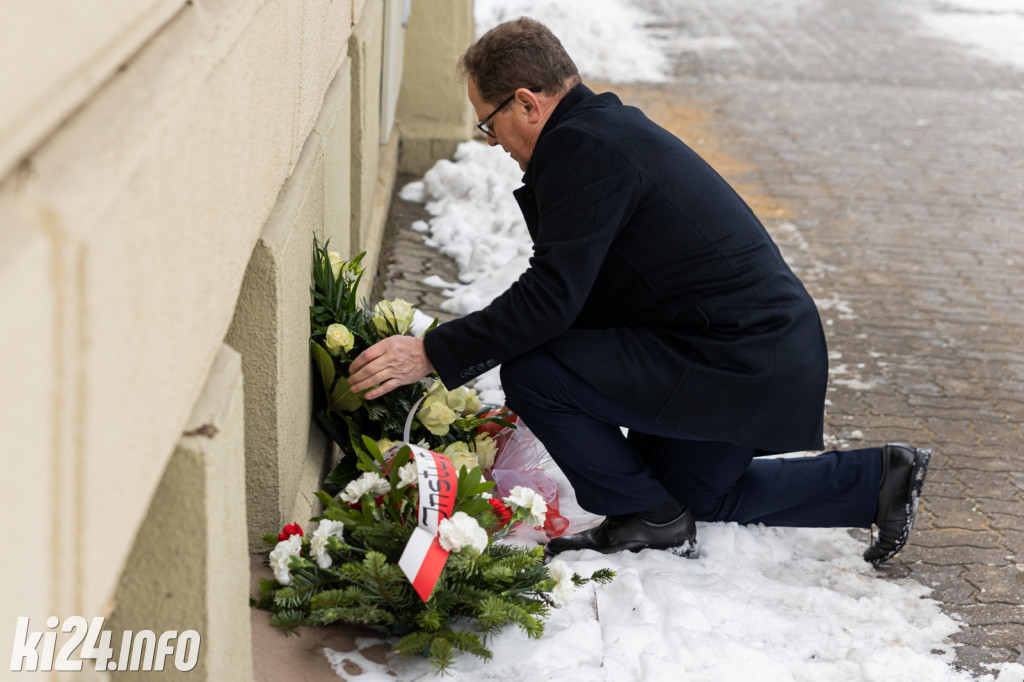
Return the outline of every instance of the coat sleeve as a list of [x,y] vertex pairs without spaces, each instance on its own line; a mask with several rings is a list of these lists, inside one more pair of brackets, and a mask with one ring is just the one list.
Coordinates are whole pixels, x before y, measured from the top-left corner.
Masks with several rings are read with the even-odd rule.
[[637,170],[597,136],[564,124],[549,131],[538,143],[532,160],[533,184],[538,210],[538,221],[533,254],[526,272],[505,292],[484,309],[441,325],[424,337],[427,356],[449,390],[507,360],[539,346],[569,329],[582,309],[611,244],[636,205],[640,182]]

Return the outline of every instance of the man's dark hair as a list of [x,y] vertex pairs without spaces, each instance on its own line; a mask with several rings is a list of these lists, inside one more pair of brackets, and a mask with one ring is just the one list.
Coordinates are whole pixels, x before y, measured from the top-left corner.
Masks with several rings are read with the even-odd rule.
[[495,104],[522,87],[542,87],[544,92],[557,95],[565,92],[568,79],[573,78],[572,85],[579,81],[578,69],[558,39],[546,26],[530,18],[523,17],[497,25],[487,32],[465,51],[459,63],[459,69],[462,75],[472,79],[482,99]]

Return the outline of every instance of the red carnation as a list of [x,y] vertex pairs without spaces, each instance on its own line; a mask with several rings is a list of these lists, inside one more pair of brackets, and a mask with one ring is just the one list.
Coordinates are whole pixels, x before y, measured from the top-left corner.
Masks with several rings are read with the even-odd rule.
[[293,524],[284,525],[283,532],[278,535],[279,541],[284,541],[293,535],[304,536],[303,530],[299,524]]
[[490,498],[488,501],[497,519],[502,527],[506,526],[510,521],[513,513],[504,505],[502,501],[496,498]]

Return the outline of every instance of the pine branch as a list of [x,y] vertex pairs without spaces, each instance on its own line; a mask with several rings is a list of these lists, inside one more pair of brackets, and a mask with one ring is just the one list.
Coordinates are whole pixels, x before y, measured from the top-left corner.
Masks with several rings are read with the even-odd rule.
[[514,601],[496,596],[490,596],[481,603],[477,617],[482,627],[487,630],[499,627],[509,622],[516,623],[530,638],[539,638],[543,632],[544,626],[541,620]]
[[393,614],[375,604],[353,607],[351,608],[335,607],[312,610],[307,619],[309,624],[328,625],[337,622],[358,623],[366,625],[375,625],[384,626],[394,624],[398,621]]
[[456,649],[465,653],[469,653],[477,656],[485,660],[490,660],[494,654],[486,647],[481,637],[477,634],[468,630],[462,630],[460,631],[451,631],[448,638]]
[[286,634],[297,634],[297,628],[305,624],[305,615],[303,611],[296,609],[283,609],[272,614],[269,620],[270,624],[274,627],[280,628],[285,630]]
[[340,571],[344,577],[366,590],[369,601],[387,606],[396,613],[400,613],[412,607],[417,599],[405,575],[397,565],[389,563],[384,555],[375,551],[369,551],[362,562],[341,565]]
[[435,636],[433,633],[418,630],[403,637],[394,645],[394,651],[403,656],[411,656],[421,654],[429,648]]
[[329,573],[315,569],[307,569],[291,572],[291,584],[276,591],[274,598],[275,604],[285,609],[296,609],[307,605],[312,597],[320,590],[336,581],[336,577]]

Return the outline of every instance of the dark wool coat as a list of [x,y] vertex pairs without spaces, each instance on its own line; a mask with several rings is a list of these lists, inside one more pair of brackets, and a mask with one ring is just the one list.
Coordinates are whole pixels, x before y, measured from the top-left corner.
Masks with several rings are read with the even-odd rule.
[[560,101],[542,131],[516,196],[535,244],[529,269],[505,292],[484,309],[443,325],[424,336],[427,355],[449,390],[511,357],[543,345],[581,378],[623,406],[690,436],[779,452],[821,448],[828,351],[815,305],[755,215],[729,185],[684,143],[608,92],[599,96],[580,84]]

